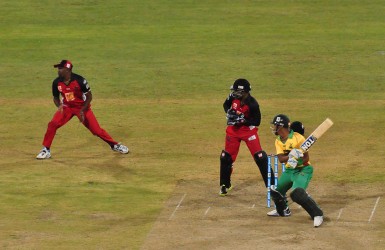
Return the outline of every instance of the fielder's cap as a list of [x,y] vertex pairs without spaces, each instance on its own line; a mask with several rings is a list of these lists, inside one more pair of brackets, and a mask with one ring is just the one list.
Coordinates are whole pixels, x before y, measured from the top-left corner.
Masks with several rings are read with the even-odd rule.
[[55,64],[54,67],[55,68],[67,68],[71,70],[73,68],[73,64],[68,60],[63,59],[59,64]]

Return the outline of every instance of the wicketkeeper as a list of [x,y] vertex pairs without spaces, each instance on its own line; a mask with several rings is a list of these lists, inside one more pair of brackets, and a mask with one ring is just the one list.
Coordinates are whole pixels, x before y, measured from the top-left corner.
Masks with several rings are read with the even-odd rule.
[[[220,160],[220,196],[226,196],[228,191],[232,189],[231,179],[231,175],[233,171],[233,164],[237,157],[239,150],[241,141],[245,142],[259,169],[265,184],[267,188],[267,184],[268,172],[267,174],[268,161],[266,152],[262,150],[258,134],[258,127],[261,121],[261,115],[259,105],[255,98],[250,95],[250,83],[245,79],[237,79],[231,87],[231,93],[225,101],[223,105],[224,111],[226,112],[227,122],[225,145],[225,149],[221,151]],[[272,175],[271,180],[272,185],[274,185],[274,178]]]

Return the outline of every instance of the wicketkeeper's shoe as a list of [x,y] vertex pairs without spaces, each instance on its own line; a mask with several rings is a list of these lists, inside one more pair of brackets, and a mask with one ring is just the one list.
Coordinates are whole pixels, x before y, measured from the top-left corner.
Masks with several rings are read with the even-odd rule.
[[126,146],[122,144],[118,143],[116,144],[112,147],[110,148],[114,151],[121,152],[119,153],[125,154],[129,153],[129,150],[127,146]]
[[323,216],[315,216],[314,219],[314,227],[319,227],[323,222]]
[[[277,211],[277,209],[276,211],[275,209],[267,213],[268,217],[269,216],[279,217],[280,216]],[[291,212],[288,206],[284,211],[284,217],[287,217],[291,215]]]
[[50,150],[45,147],[43,147],[43,148],[36,157],[36,159],[46,159],[51,158]]
[[220,189],[220,191],[219,195],[221,196],[225,196],[229,193],[228,192],[232,190],[232,186],[230,185],[229,189],[228,187],[227,189],[225,185],[222,185]]

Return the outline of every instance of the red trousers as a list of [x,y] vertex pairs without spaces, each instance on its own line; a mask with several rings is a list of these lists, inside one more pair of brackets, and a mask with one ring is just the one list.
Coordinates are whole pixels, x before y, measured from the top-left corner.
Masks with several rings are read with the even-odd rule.
[[[50,148],[53,140],[56,134],[57,129],[64,125],[75,116],[80,117],[79,113],[81,108],[72,108],[64,106],[62,111],[58,110],[54,115],[52,119],[48,124],[47,130],[43,140],[43,146]],[[112,138],[105,130],[101,128],[94,114],[89,107],[84,113],[84,119],[83,124],[86,128],[90,130],[92,134],[99,137],[111,146],[112,146],[118,143],[112,139]]]
[[239,151],[241,141],[245,141],[246,144],[252,156],[257,152],[262,150],[258,134],[258,128],[254,126],[227,126],[226,133],[225,147],[225,151],[231,155],[233,161],[234,163],[236,159]]

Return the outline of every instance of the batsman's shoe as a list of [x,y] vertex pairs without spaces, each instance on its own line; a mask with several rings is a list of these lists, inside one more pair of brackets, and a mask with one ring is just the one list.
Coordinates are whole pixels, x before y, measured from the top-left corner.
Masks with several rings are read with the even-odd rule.
[[122,144],[118,143],[119,144],[115,144],[111,149],[114,151],[121,152],[119,153],[125,154],[129,153],[129,151],[128,147]]
[[[267,213],[268,216],[278,217],[280,216],[277,211],[277,209],[276,211],[275,209]],[[288,206],[284,211],[284,217],[287,217],[291,215],[291,212]]]
[[225,185],[222,185],[220,189],[219,195],[221,196],[225,196],[229,193],[228,192],[232,190],[232,186],[230,185],[229,189],[228,187],[227,189]]
[[36,159],[46,159],[51,158],[50,150],[45,147],[39,152],[39,153],[36,157]]
[[315,216],[314,219],[314,227],[319,227],[323,222],[323,216]]

